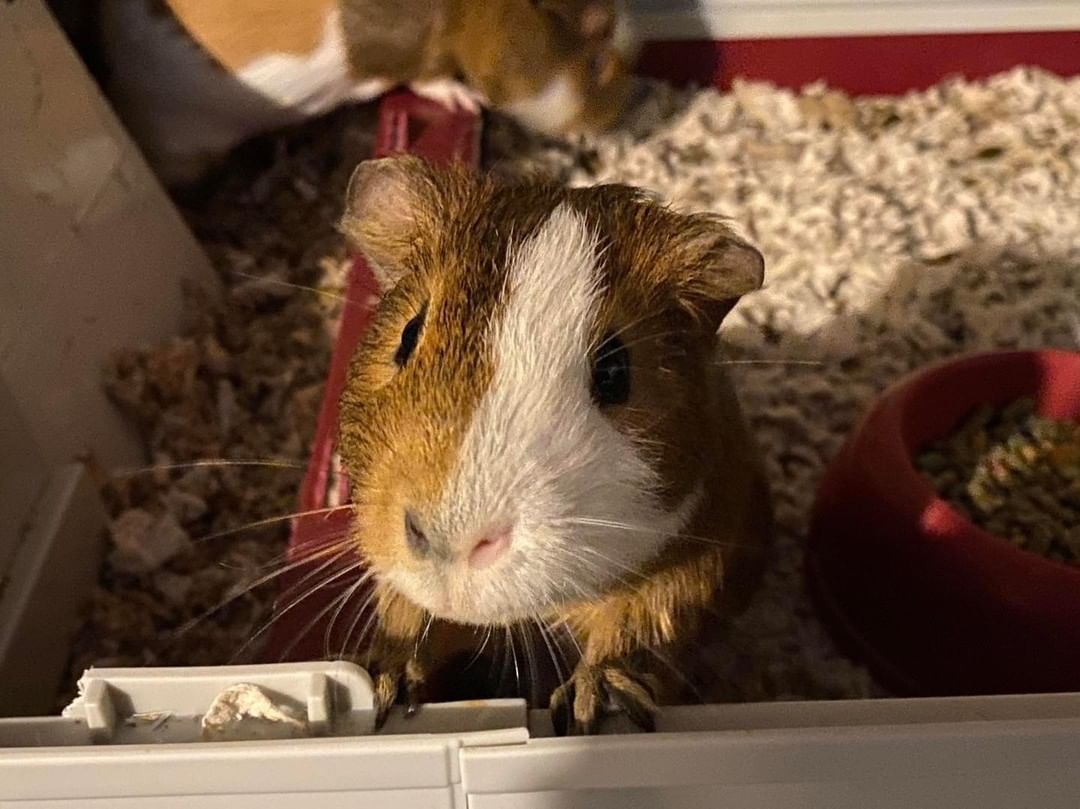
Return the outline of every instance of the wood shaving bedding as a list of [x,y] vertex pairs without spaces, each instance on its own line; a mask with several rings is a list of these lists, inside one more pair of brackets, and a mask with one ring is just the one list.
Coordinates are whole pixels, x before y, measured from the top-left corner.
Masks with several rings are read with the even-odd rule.
[[[718,677],[713,699],[738,700],[863,697],[883,693],[864,670],[838,654],[811,610],[802,585],[802,544],[813,494],[824,468],[861,412],[880,389],[912,368],[958,352],[999,346],[1076,345],[1080,337],[1080,197],[1080,82],[1019,69],[982,83],[954,81],[902,98],[853,99],[818,85],[796,93],[744,82],[727,94],[652,86],[631,132],[559,143],[537,139],[496,117],[485,131],[491,167],[509,173],[540,169],[576,184],[615,180],[645,186],[676,205],[727,213],[765,253],[768,287],[737,306],[722,330],[736,363],[731,368],[762,445],[776,498],[779,536],[763,590],[726,641],[710,651]],[[220,305],[198,298],[186,334],[162,346],[123,352],[111,372],[110,388],[145,436],[158,463],[217,457],[277,457],[303,463],[314,422],[340,302],[257,277],[341,291],[346,265],[342,243],[332,231],[349,171],[370,145],[370,114],[352,109],[274,140],[278,159],[263,173],[234,168],[217,193],[186,213],[230,288]],[[71,682],[89,665],[226,664],[266,618],[273,590],[264,586],[177,638],[173,631],[267,569],[285,548],[286,523],[199,543],[192,538],[293,510],[301,472],[295,469],[197,468],[125,479],[104,486],[113,516],[139,527],[169,514],[188,536],[153,572],[123,572],[111,555],[73,650]]]

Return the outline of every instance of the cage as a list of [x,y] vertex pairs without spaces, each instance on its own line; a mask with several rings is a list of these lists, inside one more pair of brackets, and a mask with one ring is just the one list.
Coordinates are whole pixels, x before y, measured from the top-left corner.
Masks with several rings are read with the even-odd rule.
[[[1080,695],[1051,694],[669,707],[660,713],[656,734],[641,734],[616,718],[595,738],[556,738],[545,711],[530,711],[520,699],[426,704],[415,717],[396,710],[384,730],[373,732],[371,680],[349,664],[301,662],[319,657],[321,635],[287,650],[292,663],[210,668],[90,669],[80,683],[80,696],[59,716],[46,716],[48,697],[64,657],[64,633],[95,566],[85,538],[106,521],[83,467],[71,462],[71,411],[92,407],[114,464],[137,458],[138,448],[111,415],[88,371],[59,394],[46,357],[30,367],[4,363],[0,389],[5,455],[3,508],[11,510],[0,551],[0,699],[6,712],[31,715],[0,720],[0,806],[31,807],[327,806],[458,807],[691,806],[1075,806],[1080,780],[1071,764],[1080,751]],[[65,361],[91,370],[107,346],[166,335],[175,330],[179,301],[160,290],[187,275],[214,284],[209,267],[41,4],[18,0],[0,16],[0,51],[11,63],[5,93],[23,123],[39,127],[43,152],[14,159],[52,166],[80,194],[61,199],[49,185],[5,202],[5,211],[25,211],[5,224],[6,232],[37,233],[4,262],[43,279],[59,267],[95,265],[62,292],[72,301],[59,306],[57,292],[21,281],[5,309],[5,342],[45,343],[41,335],[60,329],[80,349]],[[336,465],[333,424],[346,362],[367,323],[374,292],[368,269],[358,259],[352,269],[313,446],[300,493],[299,511],[316,511],[347,499],[347,484]],[[479,160],[479,122],[469,115],[450,115],[407,94],[396,93],[380,104],[376,154],[409,151],[436,160]],[[207,741],[201,723],[219,693],[238,682],[256,685],[299,718],[305,738]],[[162,271],[150,286],[129,285],[111,313],[76,315],[87,284],[104,284],[108,267],[135,267],[149,250]],[[328,602],[315,598],[276,624],[266,655],[276,657]],[[291,554],[343,529],[343,517],[299,516],[292,525]],[[45,312],[47,299],[56,318],[17,335],[17,311]],[[1047,53],[1075,71],[1075,53],[1057,47]],[[674,45],[654,47],[647,59],[663,61]],[[652,9],[651,24],[658,26],[670,10]],[[712,34],[696,46],[701,53],[712,52]]]

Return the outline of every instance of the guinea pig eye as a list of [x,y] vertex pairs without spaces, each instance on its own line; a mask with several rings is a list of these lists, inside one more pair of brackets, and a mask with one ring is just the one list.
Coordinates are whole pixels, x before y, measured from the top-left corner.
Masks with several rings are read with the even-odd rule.
[[592,371],[592,395],[599,405],[604,406],[622,404],[629,400],[631,383],[629,353],[627,348],[617,336],[609,335],[601,344],[597,352]]
[[603,51],[594,55],[590,61],[589,66],[589,73],[595,82],[602,85],[607,83],[611,80],[615,67],[614,59],[608,51]]
[[427,308],[426,303],[422,310],[406,324],[402,332],[400,344],[394,356],[394,362],[399,368],[404,367],[415,350],[425,321]]

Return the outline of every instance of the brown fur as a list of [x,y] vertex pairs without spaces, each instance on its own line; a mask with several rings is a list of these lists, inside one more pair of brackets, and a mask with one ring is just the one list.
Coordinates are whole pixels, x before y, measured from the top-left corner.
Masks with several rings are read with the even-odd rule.
[[446,4],[424,0],[339,0],[351,68],[358,78],[388,78],[402,82],[430,78],[453,76],[456,70],[452,51],[445,42],[451,18]]
[[162,0],[173,14],[195,40],[226,69],[237,72],[262,55],[275,53],[304,55],[315,49],[323,36],[328,15],[334,7],[336,0]]
[[[614,698],[645,723],[651,703],[686,697],[669,668],[688,669],[689,653],[711,611],[737,609],[752,589],[772,524],[767,487],[733,390],[716,363],[716,327],[739,296],[761,285],[761,258],[714,217],[680,215],[646,200],[635,190],[614,186],[570,190],[540,181],[505,187],[458,169],[435,170],[412,158],[377,161],[361,166],[352,184],[343,229],[376,267],[386,295],[374,324],[352,364],[342,402],[341,453],[354,487],[356,543],[377,572],[414,564],[404,540],[402,506],[436,499],[471,417],[494,372],[485,349],[486,324],[499,315],[508,247],[533,233],[560,202],[578,209],[601,236],[602,266],[606,286],[595,336],[596,343],[610,330],[619,330],[632,358],[633,390],[628,404],[611,408],[609,416],[621,431],[634,437],[664,479],[662,497],[670,508],[703,484],[704,497],[684,535],[671,537],[659,556],[638,570],[625,572],[606,592],[585,602],[566,602],[546,616],[549,625],[570,629],[583,655],[572,679],[553,695],[554,707],[572,706],[577,728],[588,730],[600,713],[598,704]],[[367,662],[391,679],[404,671],[400,652],[387,656],[387,649],[417,650],[423,669],[435,661],[430,649],[418,649],[425,613],[392,593],[383,592],[379,635]],[[403,328],[427,300],[429,318],[411,362],[400,371],[391,362]],[[444,653],[469,639],[458,632],[454,641],[432,641]]]

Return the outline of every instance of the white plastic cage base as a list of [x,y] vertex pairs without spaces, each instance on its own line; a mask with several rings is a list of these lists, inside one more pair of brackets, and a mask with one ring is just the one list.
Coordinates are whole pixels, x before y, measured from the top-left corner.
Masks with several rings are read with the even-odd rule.
[[[396,710],[382,731],[374,732],[372,681],[360,668],[341,662],[182,669],[101,669],[88,671],[81,682],[81,696],[59,717],[0,720],[0,806],[4,809],[340,809],[351,808],[544,809],[667,807],[678,809],[855,809],[1080,807],[1080,694],[935,699],[753,704],[674,707],[660,713],[657,734],[632,733],[626,721],[613,720],[599,737],[555,738],[546,711],[528,711],[520,699],[425,705],[413,717]],[[310,738],[255,741],[200,741],[203,716],[223,689],[247,683],[306,724]]]

